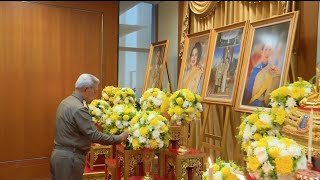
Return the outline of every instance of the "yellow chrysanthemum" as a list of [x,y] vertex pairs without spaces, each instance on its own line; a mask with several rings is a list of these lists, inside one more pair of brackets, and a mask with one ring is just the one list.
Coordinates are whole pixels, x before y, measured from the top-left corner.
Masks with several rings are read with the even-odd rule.
[[259,141],[262,137],[262,135],[258,133],[255,133],[253,137],[253,138],[255,141]]
[[213,167],[213,171],[216,172],[220,170],[220,166],[218,164],[214,164]]
[[277,147],[271,147],[268,151],[268,153],[271,157],[275,159],[276,158],[280,155],[280,149]]
[[187,113],[192,113],[196,110],[192,107],[188,107],[186,110]]
[[140,148],[139,140],[137,139],[133,139],[132,142],[132,146],[134,150],[136,150]]
[[130,123],[133,125],[137,123],[139,119],[139,118],[140,117],[137,116],[133,117]]
[[183,98],[179,97],[176,99],[176,103],[179,105],[182,105],[184,101]]
[[150,147],[153,149],[159,148],[158,147],[158,142],[154,139],[152,139],[148,142],[150,143]]
[[288,174],[292,172],[293,170],[293,158],[290,156],[282,156],[284,157],[279,157],[275,159],[275,165],[277,173],[282,174]]
[[223,177],[228,177],[230,174],[231,173],[229,168],[225,167],[224,167],[222,168],[221,169],[221,170]]
[[253,156],[249,156],[251,157],[248,157],[247,161],[247,165],[248,169],[252,171],[256,171],[260,166],[261,165],[258,159],[256,158],[258,157]]
[[174,110],[175,114],[180,115],[183,113],[183,109],[181,108],[182,107],[176,106]]
[[304,88],[297,87],[293,87],[290,94],[294,99],[298,99],[305,96],[304,95],[305,93]]
[[128,121],[130,117],[128,115],[124,115],[123,118],[123,120]]
[[150,125],[154,127],[157,125],[158,125],[159,121],[157,117],[153,118],[150,122]]
[[169,129],[168,126],[164,125],[165,126],[161,126],[160,130],[164,132],[168,132]]
[[140,127],[139,131],[141,136],[146,137],[148,132],[148,128],[146,127]]
[[116,134],[118,130],[118,128],[114,127],[116,128],[112,128],[110,131],[111,134]]
[[247,117],[249,122],[252,124],[256,124],[254,123],[257,122],[259,119],[258,115],[256,114],[252,114]]
[[187,94],[186,99],[188,101],[193,102],[195,99],[194,95],[192,94]]

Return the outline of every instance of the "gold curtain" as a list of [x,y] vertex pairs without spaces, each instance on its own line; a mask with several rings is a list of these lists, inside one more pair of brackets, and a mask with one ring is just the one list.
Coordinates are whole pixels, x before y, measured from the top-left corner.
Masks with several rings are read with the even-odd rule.
[[[295,3],[294,1],[230,1],[184,1],[182,28],[179,56],[181,58],[183,53],[184,41],[187,34],[194,33],[231,24],[248,20],[252,22],[278,15],[290,12],[296,10]],[[191,134],[193,134],[189,140],[189,144],[194,147],[199,148],[200,144],[200,130],[201,122],[197,122],[191,126]],[[210,112],[209,129],[210,133],[215,132],[221,134],[222,124],[216,121],[217,117],[217,113],[223,112],[223,107],[220,106],[221,111]],[[228,151],[228,157],[233,156],[234,144],[235,138],[234,140],[235,133],[230,136],[231,132],[230,124],[229,124],[227,140]],[[233,126],[239,125],[240,121],[240,114],[232,112]],[[204,106],[204,108],[208,108],[210,106]],[[213,121],[215,121],[215,125],[213,127]],[[209,143],[218,143],[212,141]]]

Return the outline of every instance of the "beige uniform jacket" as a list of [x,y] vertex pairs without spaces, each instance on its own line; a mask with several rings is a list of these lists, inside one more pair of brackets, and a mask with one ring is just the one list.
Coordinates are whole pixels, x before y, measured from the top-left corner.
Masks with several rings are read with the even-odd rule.
[[57,111],[56,116],[56,122],[54,142],[56,146],[57,145],[69,147],[75,147],[80,150],[87,152],[90,149],[91,143],[97,143],[107,145],[120,143],[121,139],[119,135],[111,135],[105,134],[97,130],[97,128],[92,121],[92,118],[89,113],[87,108],[83,104],[83,98],[79,93],[75,92],[72,95],[64,99],[60,104]]

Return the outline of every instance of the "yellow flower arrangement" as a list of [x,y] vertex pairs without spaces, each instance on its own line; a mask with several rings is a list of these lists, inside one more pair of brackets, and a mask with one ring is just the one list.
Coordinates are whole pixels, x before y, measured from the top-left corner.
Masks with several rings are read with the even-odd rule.
[[168,122],[166,118],[161,115],[157,112],[153,111],[139,111],[136,115],[130,122],[128,142],[129,142],[127,148],[135,150],[146,148],[155,149],[160,149],[168,147],[169,141],[169,131]]
[[241,143],[242,143],[241,146],[244,151],[248,151],[248,147],[252,141],[257,141],[261,139],[262,137],[266,135],[271,136],[275,136],[280,134],[279,132],[284,122],[287,117],[287,114],[285,110],[279,107],[275,107],[270,110],[268,110],[263,108],[259,109],[258,109],[251,114],[247,116],[245,115],[241,117],[242,121],[239,128],[239,132],[238,136],[237,136]]
[[140,99],[141,109],[143,111],[154,111],[158,112],[163,113],[167,112],[169,107],[169,99],[167,96],[164,92],[157,88],[149,88],[148,90],[144,92],[144,93]]
[[104,132],[108,134],[112,134],[116,135],[120,134],[125,131],[127,131],[130,124],[130,122],[132,119],[136,114],[137,113],[136,108],[131,105],[125,105],[119,104],[121,105],[114,105],[109,112],[103,116],[102,126],[104,130]]
[[[238,180],[238,177],[233,173],[242,173],[243,175],[242,169],[241,167],[237,165],[233,162],[230,162],[228,163],[220,159],[217,159],[215,163],[212,166],[213,169],[212,176],[214,180]],[[209,180],[209,169],[207,169],[202,175],[202,180]]]
[[172,122],[178,125],[184,124],[185,123],[189,123],[192,121],[196,120],[200,120],[201,116],[201,113],[203,110],[201,102],[201,97],[187,89],[181,89],[172,94],[170,98],[170,104],[168,112],[171,117]]
[[89,112],[92,117],[93,122],[97,123],[102,121],[103,115],[108,113],[110,106],[107,101],[94,99],[88,106]]
[[299,102],[305,97],[309,96],[311,94],[312,90],[312,84],[306,81],[299,78],[299,80],[293,83],[289,84],[288,84],[277,89],[276,89],[270,93],[270,100],[271,98],[270,105],[273,107],[280,107],[285,109],[287,113],[289,113],[291,109],[297,107]]
[[136,96],[134,91],[130,88],[118,88],[115,92],[114,100],[113,103],[114,105],[121,104],[130,104],[134,106],[136,106]]
[[266,136],[257,141],[252,142],[248,149],[247,154],[246,162],[248,171],[251,176],[257,179],[265,179],[263,178],[276,179],[282,176],[289,176],[296,172],[299,169],[307,169],[307,160],[303,148],[291,139],[280,137]]
[[115,93],[119,88],[112,86],[106,86],[102,91],[102,99],[106,101],[111,105],[109,106],[113,106],[113,104]]

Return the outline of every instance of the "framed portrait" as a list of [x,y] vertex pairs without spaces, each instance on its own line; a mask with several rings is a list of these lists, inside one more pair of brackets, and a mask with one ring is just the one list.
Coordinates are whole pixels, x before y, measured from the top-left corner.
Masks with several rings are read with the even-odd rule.
[[169,40],[164,40],[164,41],[153,43],[150,45],[150,49],[148,58],[148,62],[146,70],[144,82],[144,86],[142,92],[143,94],[147,89],[152,88],[157,88],[161,89],[162,87],[162,81],[165,68],[165,64],[167,60],[167,56],[169,45]]
[[209,54],[208,57],[208,62],[206,70],[203,90],[202,94],[203,102],[218,104],[233,105],[235,101],[235,95],[237,91],[238,84],[239,78],[240,66],[241,66],[243,57],[245,44],[245,39],[248,27],[248,21],[242,22],[214,29],[212,31]]
[[241,73],[235,108],[236,111],[247,112],[251,113],[258,107],[272,108],[269,104],[270,100],[270,93],[274,90],[284,85],[286,81],[291,59],[292,50],[295,34],[298,15],[298,11],[251,23],[247,43],[247,49],[246,47]]
[[192,92],[201,95],[202,91],[202,88],[204,80],[205,71],[207,63],[207,58],[211,33],[211,30],[207,30],[205,31],[199,32],[187,35],[185,41],[184,48],[180,70],[178,85],[177,89],[188,89]]

